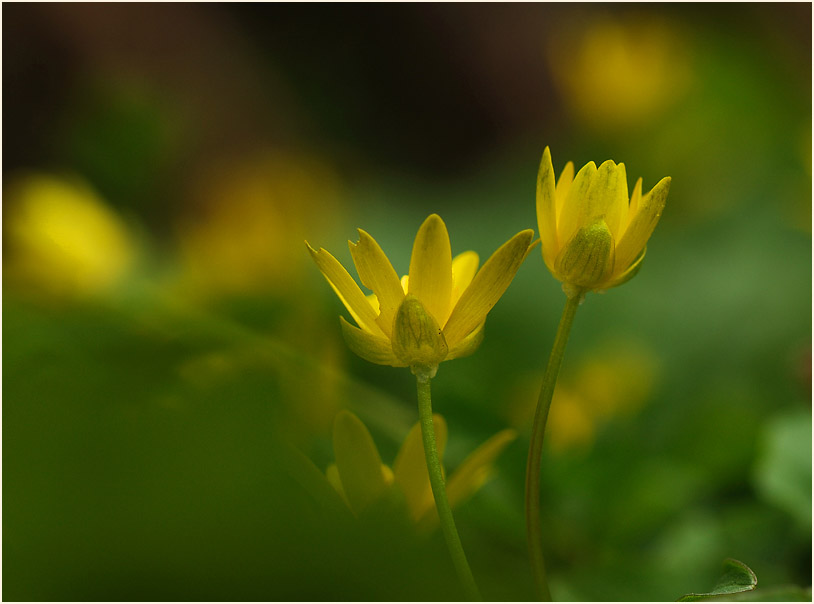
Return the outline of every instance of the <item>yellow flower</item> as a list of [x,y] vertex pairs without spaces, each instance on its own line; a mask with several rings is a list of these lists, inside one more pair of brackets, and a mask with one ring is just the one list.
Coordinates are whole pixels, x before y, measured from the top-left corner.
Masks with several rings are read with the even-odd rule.
[[694,72],[688,40],[673,24],[652,15],[646,17],[616,18],[600,18],[594,21],[581,19],[578,29],[563,27],[551,40],[547,52],[553,83],[563,97],[563,105],[582,123],[599,132],[618,132],[624,129],[645,127],[664,114],[686,94],[693,84]]
[[317,265],[358,325],[354,327],[342,318],[341,327],[348,346],[358,355],[373,363],[420,370],[432,377],[441,361],[462,357],[473,353],[481,343],[486,315],[506,290],[530,248],[533,232],[528,229],[517,234],[494,253],[478,272],[479,257],[475,252],[467,251],[453,258],[446,226],[438,215],[432,214],[424,221],[417,234],[411,256],[409,275],[400,280],[387,257],[374,239],[360,228],[358,243],[349,242],[351,253],[362,283],[374,292],[366,296],[340,263],[324,248],[317,251],[306,244]]
[[[378,450],[368,430],[358,417],[348,411],[340,411],[334,423],[333,444],[336,462],[327,468],[325,476],[356,516],[363,514],[368,507],[384,499],[395,490],[403,497],[409,516],[421,530],[428,531],[437,526],[438,520],[425,460],[420,424],[416,423],[409,432],[396,457],[392,468],[382,463]],[[495,459],[516,437],[515,430],[505,429],[489,439],[468,456],[448,478],[446,484],[450,505],[454,507],[466,500],[482,487],[492,474]],[[442,416],[435,414],[433,418],[439,456],[442,459],[447,439],[447,426]]]
[[23,287],[44,293],[73,297],[81,297],[107,294],[125,278],[132,269],[137,258],[137,246],[125,223],[86,182],[77,177],[63,177],[47,174],[32,173],[15,178],[5,192],[9,207],[5,223],[6,269],[11,281]]
[[646,251],[646,244],[662,213],[671,181],[667,176],[657,183],[649,193],[642,195],[642,178],[638,179],[629,202],[625,166],[608,160],[598,167],[591,161],[574,176],[574,165],[569,161],[556,184],[549,148],[546,147],[539,169],[537,187],[537,214],[544,261],[553,275],[563,283],[563,289],[569,297],[592,291],[602,291],[626,282],[638,272]]

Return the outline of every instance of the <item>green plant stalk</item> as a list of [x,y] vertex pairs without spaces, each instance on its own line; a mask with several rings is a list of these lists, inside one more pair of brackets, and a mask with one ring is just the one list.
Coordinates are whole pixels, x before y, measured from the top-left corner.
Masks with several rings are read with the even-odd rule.
[[482,601],[481,597],[465,555],[454,521],[446,490],[444,479],[437,449],[432,413],[430,379],[427,372],[416,372],[417,382],[419,415],[426,461],[432,490],[442,530],[456,571],[470,601]]
[[542,545],[542,535],[540,515],[540,476],[543,440],[549,411],[558,375],[576,311],[584,296],[581,292],[567,299],[543,379],[533,422],[527,466],[525,488],[525,510],[528,548],[532,573],[540,601],[552,601],[547,581]]

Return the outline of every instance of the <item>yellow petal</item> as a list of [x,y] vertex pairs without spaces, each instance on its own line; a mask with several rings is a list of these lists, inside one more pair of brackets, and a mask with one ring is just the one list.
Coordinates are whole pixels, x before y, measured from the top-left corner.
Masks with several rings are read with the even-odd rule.
[[484,327],[485,323],[483,323],[470,334],[461,340],[452,348],[450,350],[445,360],[449,360],[466,357],[474,353],[483,341],[484,333]]
[[664,177],[647,195],[643,196],[635,214],[631,216],[629,225],[617,246],[616,253],[616,260],[617,272],[624,271],[638,256],[645,246],[658,222],[664,208],[671,181],[670,177]]
[[507,289],[526,255],[533,236],[533,231],[529,229],[520,232],[497,250],[486,262],[474,277],[471,283],[461,296],[444,328],[444,334],[449,347],[454,348],[463,339],[470,334],[485,320],[486,316]]
[[588,186],[580,177],[585,170],[584,180],[592,171],[589,167],[592,162],[580,171],[572,186],[565,204],[563,220],[567,221],[560,233],[562,241],[567,241],[568,233],[572,234],[578,229],[594,222],[599,219],[603,219],[614,236],[619,232],[628,207],[626,172],[623,164],[616,165],[611,159],[602,163],[590,179]]
[[561,248],[571,239],[576,231],[585,225],[580,221],[584,220],[586,200],[591,183],[596,175],[597,169],[594,162],[590,162],[580,169],[568,190],[558,221],[558,238]]
[[398,359],[393,352],[391,341],[382,335],[376,336],[351,325],[342,317],[340,317],[341,331],[348,346],[355,354],[368,361],[376,364],[403,367],[408,366]]
[[352,510],[358,514],[384,494],[387,486],[382,472],[382,465],[379,453],[368,430],[356,416],[348,411],[343,410],[339,412],[335,420],[333,434],[333,444],[336,464],[343,489]]
[[555,275],[564,283],[588,290],[595,289],[611,272],[614,265],[614,244],[612,236],[605,222],[601,219],[591,224],[580,228],[562,250],[555,262]]
[[646,246],[639,256],[631,265],[628,269],[621,274],[612,278],[608,283],[600,285],[597,289],[597,291],[602,291],[621,285],[625,283],[637,275],[643,262],[646,252]]
[[489,439],[468,456],[452,474],[447,481],[447,492],[450,505],[454,506],[461,503],[481,488],[491,474],[495,460],[506,447],[518,437],[516,431],[507,429],[500,432]]
[[376,241],[364,230],[358,228],[359,236],[359,241],[355,244],[349,241],[350,251],[362,283],[376,294],[379,304],[380,314],[377,318],[377,323],[386,336],[390,335],[396,310],[404,297],[399,278],[386,255]]
[[401,285],[405,296],[408,291],[409,280],[409,276],[408,275],[404,275],[401,279]]
[[[409,432],[398,453],[393,468],[394,482],[403,491],[411,517],[416,521],[424,514],[427,509],[433,507],[434,503],[427,468],[420,425],[416,423]],[[433,414],[433,421],[439,460],[442,460],[447,440],[447,424],[441,415]]]
[[479,263],[479,257],[477,253],[473,251],[466,251],[456,256],[452,261],[452,276],[453,284],[451,300],[451,307],[454,307],[463,292],[468,287],[477,271]]
[[624,229],[617,240],[620,241],[627,229],[632,219],[637,213],[641,202],[642,192],[642,178],[640,177],[635,184],[633,193],[632,193],[629,206],[627,220]]
[[[626,169],[624,163],[619,163],[615,168],[615,175],[611,176],[608,185],[609,205],[605,214],[604,218],[616,242],[627,223],[628,215],[629,198],[628,193]],[[614,162],[606,162],[612,166]]]
[[452,284],[451,251],[448,233],[445,224],[437,214],[432,214],[424,221],[419,230],[413,246],[409,272],[408,293],[417,297],[439,324],[443,325],[449,315]]
[[[517,438],[516,430],[506,429],[493,436],[479,447],[466,458],[447,480],[446,487],[450,506],[454,507],[460,504],[470,497],[482,487],[492,474],[494,461],[507,446]],[[435,507],[431,506],[424,513],[419,521],[419,529],[424,532],[428,532],[438,525],[438,516]]]
[[536,196],[536,206],[538,227],[542,243],[542,253],[546,264],[550,268],[557,253],[558,245],[556,226],[556,192],[555,177],[549,147],[546,147],[544,151],[538,172]]
[[564,168],[557,182],[555,198],[556,200],[556,217],[558,224],[562,213],[562,209],[574,178],[574,163],[569,161]]
[[317,252],[306,242],[309,252],[322,273],[358,325],[368,333],[381,336],[384,334],[376,322],[376,314],[359,287],[344,268],[329,252],[322,248]]
[[380,308],[379,303],[376,294],[370,294],[366,296],[366,299],[373,309],[375,313],[379,314]]

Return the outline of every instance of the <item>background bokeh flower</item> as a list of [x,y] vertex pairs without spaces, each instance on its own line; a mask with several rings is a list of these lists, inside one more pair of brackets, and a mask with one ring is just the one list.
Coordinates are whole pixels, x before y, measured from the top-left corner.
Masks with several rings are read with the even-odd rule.
[[[810,476],[811,362],[811,6],[806,4],[508,5],[12,4],[3,6],[4,149],[3,453],[3,597],[10,600],[440,600],[457,598],[440,534],[416,543],[409,528],[386,514],[361,531],[309,495],[291,441],[320,469],[331,462],[331,424],[339,409],[351,409],[368,426],[384,460],[392,459],[415,418],[413,376],[367,363],[348,352],[336,327],[336,299],[304,251],[303,238],[319,243],[351,267],[347,236],[359,225],[386,244],[394,266],[407,267],[416,225],[433,211],[442,214],[458,249],[495,250],[511,234],[535,226],[535,174],[544,146],[578,165],[605,158],[622,161],[651,185],[669,173],[674,185],[640,276],[583,309],[569,344],[561,396],[571,398],[544,462],[546,548],[552,591],[561,600],[669,600],[713,586],[723,557],[741,559],[757,572],[760,588],[811,584]],[[445,459],[453,468],[490,436],[511,425],[521,436],[495,463],[495,477],[455,513],[474,572],[487,599],[526,600],[532,598],[522,515],[525,446],[532,414],[519,412],[525,390],[532,408],[539,374],[562,307],[562,293],[537,254],[531,254],[490,316],[479,353],[456,362],[433,381],[435,408],[451,426]],[[56,208],[33,221],[15,187],[33,175],[55,185],[64,215],[49,232]]]

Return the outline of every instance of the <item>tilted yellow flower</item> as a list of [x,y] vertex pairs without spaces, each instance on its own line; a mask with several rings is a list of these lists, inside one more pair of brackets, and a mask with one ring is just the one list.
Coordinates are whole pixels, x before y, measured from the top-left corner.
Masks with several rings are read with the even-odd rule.
[[648,194],[642,195],[642,178],[638,179],[628,203],[627,177],[624,164],[608,160],[598,167],[590,161],[574,177],[574,165],[569,161],[556,184],[549,148],[545,148],[539,170],[537,185],[537,214],[544,261],[553,275],[563,283],[563,289],[569,297],[591,291],[602,291],[626,282],[638,272],[645,254],[647,243],[662,213],[671,181],[670,177],[662,178]]
[[375,240],[360,228],[358,243],[349,242],[351,254],[361,280],[374,294],[366,296],[342,265],[328,252],[321,248],[317,251],[306,244],[317,265],[359,327],[353,326],[342,317],[341,326],[347,344],[356,354],[374,363],[419,370],[433,376],[439,362],[472,354],[481,343],[486,315],[506,290],[530,248],[533,231],[524,229],[496,251],[478,271],[479,257],[474,251],[466,251],[453,259],[446,225],[438,215],[432,214],[422,223],[414,243],[408,276],[399,279],[389,260]]
[[[388,493],[395,489],[402,495],[409,515],[421,531],[426,532],[436,528],[438,521],[425,460],[419,422],[413,426],[399,450],[392,468],[383,464],[377,448],[368,430],[358,417],[348,411],[340,411],[334,423],[333,444],[336,462],[327,467],[326,477],[354,514],[360,515],[370,506],[384,499]],[[493,464],[498,456],[517,436],[515,430],[505,429],[490,438],[468,456],[446,480],[450,505],[454,507],[465,501],[481,488],[493,473]],[[443,457],[447,436],[447,426],[442,416],[435,414],[433,418],[439,456]]]

